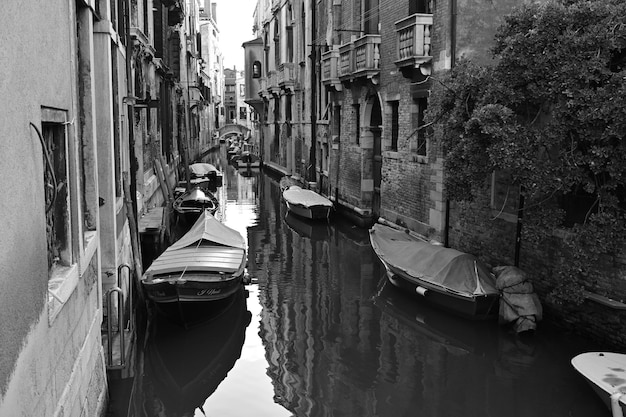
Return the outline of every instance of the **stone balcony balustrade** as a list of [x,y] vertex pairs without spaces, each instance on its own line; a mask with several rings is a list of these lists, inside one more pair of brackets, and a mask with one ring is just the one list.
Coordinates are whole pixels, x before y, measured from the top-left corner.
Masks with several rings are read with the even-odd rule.
[[430,74],[430,65],[432,61],[431,50],[431,34],[433,22],[433,14],[414,14],[395,23],[397,38],[397,60],[394,62],[399,69],[420,69],[424,75]]
[[324,85],[333,87],[337,91],[342,91],[342,86],[339,77],[339,60],[340,54],[339,50],[336,45],[334,48],[322,54],[321,61],[322,61],[321,80]]
[[356,39],[339,47],[339,53],[338,74],[340,81],[350,81],[356,78],[362,77],[366,77],[376,84],[380,70],[380,50],[381,36],[374,34],[367,34]]
[[296,84],[296,63],[283,63],[278,67],[277,78],[278,86],[284,90],[293,92]]

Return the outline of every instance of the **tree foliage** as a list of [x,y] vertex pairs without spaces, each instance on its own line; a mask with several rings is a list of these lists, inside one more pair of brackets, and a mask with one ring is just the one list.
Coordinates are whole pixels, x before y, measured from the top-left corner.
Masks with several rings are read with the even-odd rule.
[[[616,237],[618,245],[609,246],[599,243],[593,248],[583,248],[588,253],[596,253],[599,249],[617,251],[625,239],[616,232],[624,230],[626,162],[626,2],[619,0],[554,0],[546,3],[523,6],[507,17],[496,33],[493,50],[495,66],[482,67],[461,59],[451,71],[438,79],[440,87],[433,92],[426,119],[439,124],[445,157],[445,186],[450,199],[470,201],[484,187],[487,176],[494,170],[507,170],[524,194],[530,208],[553,204],[558,197],[581,191],[595,199],[582,224],[575,227],[577,234],[591,238],[593,234]],[[553,211],[545,210],[527,224],[529,234],[550,233],[545,227],[547,215],[553,227],[561,226]],[[574,274],[574,286],[579,287],[590,278],[590,266],[584,263],[594,261],[594,256],[580,255],[579,271],[566,271]],[[581,239],[572,239],[568,243],[575,254],[583,249]]]

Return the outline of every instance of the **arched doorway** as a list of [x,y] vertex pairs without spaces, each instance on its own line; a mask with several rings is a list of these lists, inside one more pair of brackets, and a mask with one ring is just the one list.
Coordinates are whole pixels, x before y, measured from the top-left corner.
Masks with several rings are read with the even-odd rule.
[[366,120],[369,120],[369,124],[368,129],[372,138],[371,171],[371,176],[373,184],[371,207],[373,219],[377,219],[380,215],[381,199],[382,162],[382,146],[381,142],[382,132],[382,112],[379,97],[375,92],[368,96],[366,107]]

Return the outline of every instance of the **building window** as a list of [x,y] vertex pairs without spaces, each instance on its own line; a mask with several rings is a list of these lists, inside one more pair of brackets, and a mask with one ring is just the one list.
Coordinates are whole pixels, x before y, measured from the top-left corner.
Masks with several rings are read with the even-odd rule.
[[259,61],[255,61],[253,64],[252,69],[252,78],[261,78],[261,64]]
[[409,15],[419,13],[428,14],[432,13],[431,8],[431,0],[409,0]]
[[399,101],[390,102],[391,112],[391,151],[397,151],[398,147],[399,125]]
[[44,171],[44,190],[46,209],[46,227],[47,249],[48,268],[51,269],[58,265],[68,266],[72,263],[70,229],[70,214],[68,204],[69,197],[68,176],[68,158],[66,134],[64,125],[60,123],[43,123],[41,133],[43,137],[44,149],[43,167]]
[[329,148],[328,143],[323,143],[322,146],[322,171],[328,171],[329,150]]
[[413,132],[410,138],[410,151],[416,153],[421,156],[427,156],[427,138],[430,132],[430,128],[424,126],[424,114],[426,110],[428,102],[427,96],[415,97],[413,100],[413,107],[411,111]]
[[292,121],[292,95],[288,93],[285,97],[285,120],[289,122]]
[[354,104],[353,107],[353,112],[355,131],[355,142],[358,146],[360,143],[360,132],[361,128],[360,123],[360,105],[358,104]]
[[362,18],[363,31],[367,34],[379,34],[379,0],[362,0],[362,7],[364,11]]
[[341,139],[341,106],[336,105],[338,106],[334,106],[333,117],[332,131],[333,137],[333,142],[335,143],[339,143]]
[[281,61],[280,38],[280,20],[277,18],[275,22],[274,31],[274,38],[273,36],[274,46],[275,68],[279,68]]
[[247,111],[246,107],[240,107],[239,110],[239,119],[242,120],[246,120],[247,118]]
[[417,126],[419,130],[416,135],[416,152],[418,155],[427,156],[427,128],[423,128],[425,123],[424,122],[424,114],[426,110],[428,101],[427,97],[422,97],[417,99]]

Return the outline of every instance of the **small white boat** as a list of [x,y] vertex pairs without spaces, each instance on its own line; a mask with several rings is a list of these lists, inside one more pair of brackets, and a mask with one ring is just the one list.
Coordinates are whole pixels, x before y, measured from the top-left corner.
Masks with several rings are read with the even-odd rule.
[[283,197],[290,212],[305,218],[312,219],[328,219],[333,205],[330,200],[311,190],[305,189],[295,185],[293,185],[283,191]]
[[615,353],[611,352],[587,352],[575,356],[571,361],[572,365],[579,373],[585,377],[594,390],[601,398],[610,409],[613,417],[623,417],[626,413],[626,354]]

